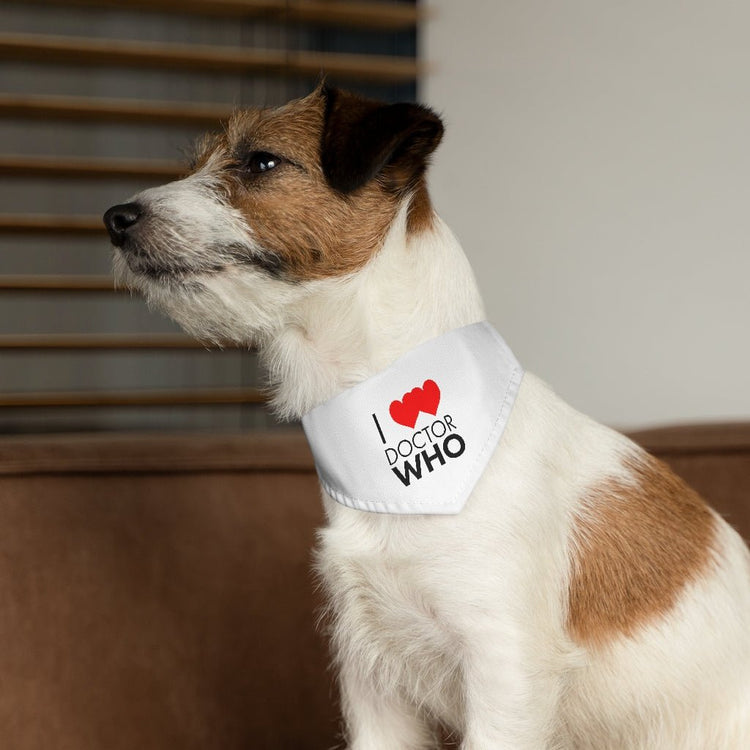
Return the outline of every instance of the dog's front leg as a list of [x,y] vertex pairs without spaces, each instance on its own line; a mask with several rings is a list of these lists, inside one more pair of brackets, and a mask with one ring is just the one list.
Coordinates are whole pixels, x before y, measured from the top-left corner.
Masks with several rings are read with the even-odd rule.
[[484,646],[468,656],[465,666],[465,708],[462,750],[549,750],[560,746],[552,739],[560,689],[559,679],[536,662],[530,654],[520,655],[512,645],[512,635],[495,633],[490,639],[485,632],[484,637],[473,641]]
[[361,675],[355,667],[344,664],[339,675],[339,681],[347,739],[347,750],[431,750],[437,746],[434,733],[416,709],[394,694],[384,694]]

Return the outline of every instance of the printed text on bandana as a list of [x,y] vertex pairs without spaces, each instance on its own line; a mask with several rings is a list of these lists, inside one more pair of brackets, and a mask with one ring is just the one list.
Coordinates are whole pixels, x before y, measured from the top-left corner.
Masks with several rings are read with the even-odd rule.
[[[395,476],[407,487],[443,466],[450,460],[460,457],[467,448],[464,439],[459,433],[453,418],[450,414],[438,414],[441,397],[440,388],[434,380],[428,379],[419,387],[414,388],[400,399],[391,402],[388,413],[391,419],[399,427],[395,427],[385,418],[387,437],[377,415],[373,412],[372,417],[380,438],[384,446],[384,459]],[[421,421],[422,426],[416,427],[421,414],[427,415]],[[410,434],[405,434],[403,428],[411,430]]]

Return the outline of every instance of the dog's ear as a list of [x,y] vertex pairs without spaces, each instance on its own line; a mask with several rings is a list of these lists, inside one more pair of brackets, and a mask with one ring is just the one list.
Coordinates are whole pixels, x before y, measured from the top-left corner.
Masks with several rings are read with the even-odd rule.
[[387,104],[363,98],[351,93],[323,85],[320,91],[325,100],[325,113],[321,149],[322,168],[328,183],[339,192],[350,193],[382,173],[386,187],[398,191],[412,187],[427,167],[428,159],[441,140],[443,133],[443,125],[439,117],[428,108],[410,103]]

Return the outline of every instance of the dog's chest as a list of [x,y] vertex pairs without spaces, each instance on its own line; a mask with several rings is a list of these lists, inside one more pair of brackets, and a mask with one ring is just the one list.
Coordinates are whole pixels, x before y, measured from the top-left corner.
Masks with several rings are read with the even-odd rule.
[[322,533],[318,568],[324,577],[334,616],[334,640],[337,652],[355,660],[365,669],[377,673],[384,688],[393,688],[447,723],[456,724],[461,675],[458,641],[444,611],[444,601],[432,574],[416,557],[405,555],[399,556],[367,546],[356,552],[348,543],[342,544],[338,530],[330,529]]

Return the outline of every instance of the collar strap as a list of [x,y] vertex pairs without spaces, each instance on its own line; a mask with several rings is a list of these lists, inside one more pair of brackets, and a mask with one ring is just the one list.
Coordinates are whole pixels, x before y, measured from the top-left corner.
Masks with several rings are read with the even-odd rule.
[[494,451],[505,428],[524,372],[500,334],[486,321],[456,329],[424,343],[399,358],[390,367],[315,408],[301,419],[323,489],[336,501],[351,508],[367,511],[400,514],[455,514],[461,511]]

